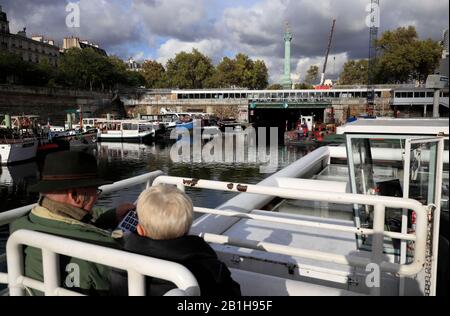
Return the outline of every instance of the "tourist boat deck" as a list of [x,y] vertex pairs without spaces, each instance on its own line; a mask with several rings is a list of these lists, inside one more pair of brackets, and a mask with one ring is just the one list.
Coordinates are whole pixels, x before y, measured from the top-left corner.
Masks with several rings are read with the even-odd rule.
[[[195,212],[203,215],[195,220],[190,234],[202,236],[214,249],[231,270],[234,279],[240,283],[243,295],[251,296],[320,295],[436,295],[437,285],[442,267],[437,264],[443,258],[448,270],[448,251],[440,251],[439,246],[441,212],[448,212],[448,191],[442,190],[443,179],[448,179],[448,122],[412,120],[399,122],[400,130],[389,121],[379,119],[378,124],[367,121],[350,124],[339,131],[346,134],[347,147],[322,147],[256,185],[167,176],[158,171],[103,187],[105,194],[144,183],[148,186],[162,184],[175,185],[182,190],[212,190],[240,193],[214,210],[196,205]],[[144,275],[158,277],[175,283],[179,288],[166,295],[200,295],[197,282],[191,273],[177,264],[29,231],[18,231],[9,238],[7,249],[8,274],[0,274],[0,283],[10,284],[9,295],[23,295],[25,286],[38,289],[49,295],[73,295],[77,294],[62,288],[57,276],[56,254],[75,257],[111,266],[128,271],[130,295],[145,295]],[[21,245],[27,245],[44,249],[44,265],[47,272],[43,283],[23,277]],[[31,206],[0,214],[0,227],[29,211]],[[380,268],[380,285],[376,286],[366,280],[375,268]]]

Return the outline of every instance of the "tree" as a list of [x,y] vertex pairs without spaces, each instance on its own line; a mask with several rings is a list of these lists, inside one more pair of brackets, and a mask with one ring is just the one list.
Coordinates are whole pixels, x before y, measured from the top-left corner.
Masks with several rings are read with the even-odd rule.
[[354,60],[350,60],[344,64],[343,70],[340,76],[339,81],[339,85],[368,85],[368,60],[360,60],[356,61]]
[[244,54],[238,53],[233,60],[225,56],[221,62],[217,67],[211,85],[220,88],[233,88],[264,89],[268,86],[268,70],[264,62],[265,61],[258,60],[254,61]]
[[261,90],[265,89],[268,85],[269,81],[269,76],[268,69],[264,61],[260,60],[256,60],[254,63],[253,70],[252,84],[250,88],[251,89]]
[[307,72],[305,79],[305,83],[309,85],[313,85],[313,84],[317,83],[317,82],[319,78],[319,67],[315,65],[311,66]]
[[167,63],[166,70],[169,86],[181,89],[203,89],[214,73],[214,68],[211,59],[202,54],[194,48],[191,53],[182,52],[176,55],[174,59],[170,59]]
[[143,86],[144,80],[140,74],[136,74],[127,70],[126,64],[119,58],[114,56],[106,57],[89,48],[81,50],[77,48],[66,50],[60,61],[58,82],[63,85],[81,89],[100,90],[102,91],[116,89],[119,85],[132,86]]
[[144,63],[142,69],[142,74],[145,79],[145,86],[148,88],[161,88],[164,86],[165,72],[164,66],[156,61],[149,60],[145,62]]
[[311,85],[309,85],[305,83],[297,83],[299,84],[295,84],[295,89],[300,90],[310,90],[315,88]]
[[283,90],[283,85],[279,84],[274,84],[270,85],[267,89],[268,90]]
[[400,27],[393,31],[386,31],[377,42],[376,45],[380,53],[377,61],[376,78],[379,83],[407,83],[416,80],[420,82],[424,82],[429,74],[432,74],[438,65],[442,50],[439,43],[430,39],[426,40],[420,40],[414,26]]

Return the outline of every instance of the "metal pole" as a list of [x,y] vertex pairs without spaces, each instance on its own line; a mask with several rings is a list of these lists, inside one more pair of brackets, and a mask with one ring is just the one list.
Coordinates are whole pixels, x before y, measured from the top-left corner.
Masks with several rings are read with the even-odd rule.
[[134,271],[128,271],[128,280],[129,296],[145,296],[146,294],[146,285],[145,276],[141,274]]
[[59,256],[55,253],[47,249],[42,249],[43,269],[44,276],[45,294],[47,296],[55,296],[57,288],[60,286],[60,277]]
[[70,130],[72,129],[72,116],[69,112],[67,115],[67,129]]
[[11,120],[11,116],[8,114],[6,114],[5,117],[5,124],[6,128],[11,129],[12,127]]
[[439,118],[440,116],[439,112],[440,100],[440,89],[439,91],[438,89],[434,91],[434,95],[433,110],[433,118]]
[[[380,266],[383,261],[383,257],[384,249],[383,245],[384,241],[384,235],[385,213],[385,206],[381,204],[376,204],[374,208],[374,219],[373,226],[374,234],[372,240],[372,262]],[[381,276],[380,274],[379,287],[373,287],[371,290],[371,294],[378,297],[381,293]],[[379,271],[381,272],[381,267]]]

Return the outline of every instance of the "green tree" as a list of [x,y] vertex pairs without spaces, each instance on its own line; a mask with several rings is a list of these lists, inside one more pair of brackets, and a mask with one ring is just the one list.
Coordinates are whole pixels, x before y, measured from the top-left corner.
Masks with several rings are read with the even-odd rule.
[[279,84],[273,84],[268,87],[267,86],[267,90],[283,90],[283,85]]
[[6,52],[0,52],[0,83],[18,83],[24,67],[24,63],[20,57],[14,54]]
[[214,68],[211,59],[201,53],[194,48],[191,53],[182,52],[176,55],[174,59],[171,59],[167,62],[166,69],[168,85],[174,88],[185,89],[202,89],[207,86],[208,81],[210,81],[214,73]]
[[408,28],[400,27],[393,31],[386,31],[376,43],[379,51],[379,56],[377,60],[376,78],[379,83],[405,83],[417,80],[420,82],[424,82],[429,74],[432,74],[438,65],[442,50],[439,43],[430,39],[424,40],[419,39],[415,27],[409,26]]
[[343,70],[340,76],[339,81],[339,85],[367,85],[368,81],[368,60],[350,60],[344,64]]
[[139,72],[131,71],[127,71],[126,74],[126,85],[132,87],[146,87],[147,82],[143,74]]
[[268,69],[264,61],[260,60],[256,60],[254,63],[253,70],[252,84],[250,88],[251,89],[261,90],[265,89],[268,85],[269,81],[269,74]]
[[295,84],[295,89],[302,90],[310,90],[315,88],[311,85],[309,85],[305,83],[297,83],[299,84]]
[[246,55],[240,53],[236,55],[234,59],[232,59],[225,57],[217,67],[212,81],[214,86],[218,88],[233,88],[264,89],[268,86],[268,70],[264,62],[265,61],[258,60],[254,61]]
[[148,88],[161,88],[165,85],[164,80],[165,82],[165,70],[163,65],[155,61],[149,60],[143,64],[142,73],[145,79],[145,86]]
[[66,86],[82,89],[98,90],[102,91],[116,89],[119,85],[132,86],[139,86],[143,85],[143,77],[138,74],[134,74],[128,70],[125,64],[120,58],[113,56],[107,57],[97,53],[95,50],[89,48],[81,50],[77,48],[66,50],[60,61],[58,82]]
[[317,65],[313,65],[312,67],[311,65],[307,72],[305,78],[305,83],[309,85],[312,85],[316,83],[319,79],[319,68]]

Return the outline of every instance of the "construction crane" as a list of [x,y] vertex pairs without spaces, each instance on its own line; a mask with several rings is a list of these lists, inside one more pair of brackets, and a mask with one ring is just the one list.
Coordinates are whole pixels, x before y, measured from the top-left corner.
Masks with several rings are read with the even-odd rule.
[[370,15],[370,36],[369,51],[368,74],[367,99],[367,105],[366,112],[369,117],[373,117],[374,115],[375,100],[374,75],[374,70],[377,57],[377,45],[378,33],[380,25],[380,0],[371,0]]
[[323,86],[325,82],[325,77],[328,60],[329,55],[331,48],[334,32],[335,29],[336,19],[333,19],[332,26],[330,34],[329,41],[326,54],[325,57],[325,61],[323,66],[323,70],[321,76],[320,85]]

